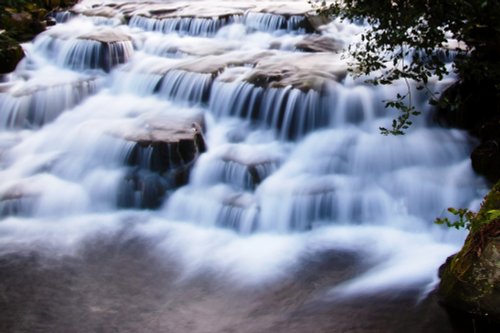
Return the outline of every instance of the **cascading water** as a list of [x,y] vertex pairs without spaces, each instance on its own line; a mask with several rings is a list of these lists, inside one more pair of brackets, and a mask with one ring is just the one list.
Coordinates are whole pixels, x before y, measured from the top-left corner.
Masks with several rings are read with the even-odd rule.
[[[482,195],[483,181],[473,174],[468,157],[472,143],[463,131],[439,128],[423,115],[404,137],[381,137],[378,128],[387,125],[396,113],[383,107],[382,100],[392,98],[402,87],[374,88],[350,77],[339,54],[330,51],[303,52],[312,37],[330,41],[329,45],[348,44],[363,27],[336,21],[313,29],[312,12],[305,1],[144,2],[140,1],[83,0],[70,11],[54,15],[59,23],[25,46],[28,55],[0,89],[0,253],[6,258],[9,254],[28,250],[55,256],[78,256],[88,240],[123,233],[129,242],[137,237],[147,239],[147,248],[154,248],[155,258],[174,267],[167,277],[151,280],[157,289],[170,284],[177,287],[159,298],[172,314],[154,317],[154,293],[143,295],[140,288],[135,297],[120,302],[142,304],[140,309],[127,308],[123,313],[148,313],[137,332],[220,332],[227,329],[245,332],[291,331],[296,332],[327,330],[327,324],[302,326],[311,310],[305,304],[394,293],[411,290],[422,296],[436,282],[438,266],[460,246],[464,233],[437,227],[431,222],[449,206],[476,207]],[[136,273],[115,267],[109,276],[133,283],[126,290],[143,283],[125,278]],[[299,317],[294,327],[272,326],[288,316]],[[347,328],[340,311],[334,324],[340,332]],[[192,312],[201,319],[190,326],[175,320],[188,320]],[[89,305],[90,312],[115,311],[102,305]],[[277,317],[258,312],[264,302]],[[149,267],[131,260],[125,267],[137,265],[149,273]],[[205,277],[212,287],[196,289]],[[93,331],[95,326],[84,326],[70,331]],[[120,326],[105,318],[102,327]],[[431,112],[423,98],[418,108]],[[224,311],[229,319],[218,319],[217,311]],[[253,315],[260,324],[246,324]],[[241,305],[225,294],[241,299]]]

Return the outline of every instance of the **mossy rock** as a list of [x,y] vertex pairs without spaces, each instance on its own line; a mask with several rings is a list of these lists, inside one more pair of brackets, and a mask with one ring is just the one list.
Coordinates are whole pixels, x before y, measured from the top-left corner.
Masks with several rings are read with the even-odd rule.
[[2,59],[0,62],[0,74],[5,74],[14,71],[16,67],[19,62],[24,56],[24,52],[21,46],[14,40],[5,35],[5,33],[0,33],[0,59]]
[[69,7],[77,2],[73,0],[42,0],[32,1],[22,0],[16,1],[12,0],[7,2],[5,6],[0,6],[0,29],[6,30],[9,36],[19,42],[26,42],[31,40],[37,35],[46,29],[48,16],[49,11]]
[[451,257],[447,261],[439,270],[441,280],[438,291],[440,299],[444,305],[463,319],[465,315],[487,327],[487,329],[500,327],[500,181],[493,188],[484,200],[480,210],[471,222],[471,230],[462,248],[458,253]]

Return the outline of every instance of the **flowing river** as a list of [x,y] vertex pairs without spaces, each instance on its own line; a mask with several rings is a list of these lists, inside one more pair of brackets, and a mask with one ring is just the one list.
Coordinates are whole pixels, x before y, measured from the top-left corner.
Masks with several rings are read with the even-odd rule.
[[[54,15],[58,23],[24,46],[27,56],[0,87],[0,332],[402,332],[453,332],[445,314],[432,297],[439,266],[462,245],[465,233],[435,225],[433,221],[451,206],[477,208],[485,189],[484,181],[472,172],[469,157],[473,141],[462,131],[438,127],[424,97],[413,91],[418,108],[425,111],[403,137],[382,137],[378,127],[389,126],[397,111],[384,108],[383,100],[392,98],[406,86],[374,87],[348,74],[342,48],[355,41],[363,25],[317,18],[306,1],[156,1],[83,0],[70,11]],[[439,91],[452,80],[433,85]]]

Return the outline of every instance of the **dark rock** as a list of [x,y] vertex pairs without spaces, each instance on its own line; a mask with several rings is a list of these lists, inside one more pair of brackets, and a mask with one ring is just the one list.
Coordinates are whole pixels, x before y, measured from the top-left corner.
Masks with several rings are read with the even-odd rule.
[[480,141],[479,146],[475,148],[471,156],[473,167],[475,171],[484,176],[493,184],[500,179],[500,154],[498,145],[500,142],[500,102],[498,99],[495,88],[495,82],[486,80],[483,82],[476,83],[472,82],[459,82],[449,87],[443,94],[436,115],[437,121],[442,124],[468,130],[472,135],[477,137]]
[[0,33],[0,58],[2,59],[0,62],[0,74],[5,74],[14,71],[16,67],[19,62],[24,56],[24,52],[21,46],[14,40],[10,38],[4,33]]
[[485,176],[489,181],[493,183],[499,179],[500,179],[500,150],[499,141],[495,140],[487,140],[489,141],[484,141],[477,147],[473,151],[471,155],[472,166],[475,171],[480,174]]
[[478,135],[481,127],[485,122],[493,120],[500,112],[500,103],[497,98],[494,82],[458,82],[446,89],[442,96],[437,113],[437,119],[441,124],[470,130],[474,135]]

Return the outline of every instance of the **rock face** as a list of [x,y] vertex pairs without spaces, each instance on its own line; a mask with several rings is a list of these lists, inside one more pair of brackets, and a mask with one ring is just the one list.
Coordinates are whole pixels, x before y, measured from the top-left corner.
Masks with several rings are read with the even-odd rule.
[[447,261],[439,270],[441,280],[438,291],[441,302],[450,310],[451,318],[455,322],[459,321],[461,326],[473,324],[479,331],[492,332],[500,328],[500,220],[498,216],[500,205],[500,183],[496,184],[484,201],[481,209],[472,222],[472,228],[461,251],[451,257]]
[[475,148],[471,155],[472,166],[475,171],[480,174],[484,175],[489,181],[493,182],[500,179],[500,147],[499,145],[500,141],[494,140],[487,140],[489,141],[482,142],[479,146]]
[[472,166],[476,172],[485,176],[489,181],[493,183],[500,179],[500,120],[495,119],[485,122],[479,129],[478,135],[481,140],[480,145],[475,148],[471,155]]
[[4,33],[0,33],[0,58],[2,59],[0,62],[0,74],[4,74],[12,72],[16,67],[19,62],[24,56],[24,52],[20,45],[17,42],[10,38]]
[[[452,102],[450,103],[443,103],[445,107],[440,108],[437,113],[437,117],[440,122],[444,124],[465,129],[480,140],[480,145],[476,147],[471,157],[474,170],[483,175],[493,184],[500,180],[500,132],[498,131],[500,127],[500,103],[494,88],[496,83],[490,80],[478,83],[474,82],[465,82],[457,83],[449,87],[443,94],[443,98]],[[460,103],[458,108],[452,105],[457,102]]]

